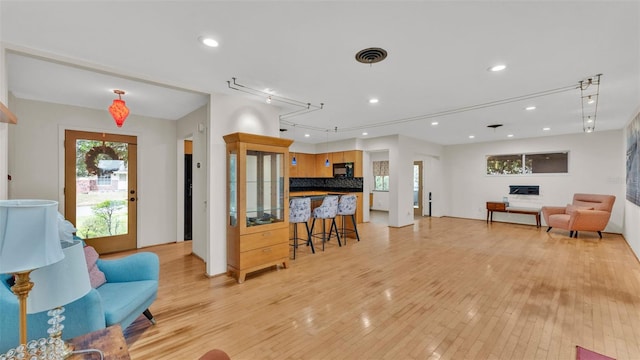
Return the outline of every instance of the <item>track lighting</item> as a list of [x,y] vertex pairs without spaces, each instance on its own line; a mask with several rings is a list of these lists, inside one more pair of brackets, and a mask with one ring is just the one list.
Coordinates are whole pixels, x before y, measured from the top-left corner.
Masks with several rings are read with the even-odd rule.
[[596,118],[598,103],[600,79],[602,74],[599,74],[581,81],[580,80],[579,87],[581,92],[582,108],[583,130],[585,132],[590,133],[595,131]]

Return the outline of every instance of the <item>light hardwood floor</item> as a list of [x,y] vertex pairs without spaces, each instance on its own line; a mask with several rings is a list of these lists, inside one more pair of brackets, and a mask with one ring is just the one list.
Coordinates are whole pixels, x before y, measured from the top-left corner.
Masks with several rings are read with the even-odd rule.
[[304,247],[288,269],[271,270],[250,274],[243,285],[226,276],[206,278],[202,261],[192,256],[189,242],[146,248],[160,255],[161,265],[159,295],[151,310],[158,322],[154,327],[142,316],[124,332],[133,359],[195,359],[211,348],[223,349],[235,359],[575,359],[575,346],[579,345],[618,359],[640,359],[640,265],[620,235],[607,234],[599,241],[596,234],[581,233],[579,239],[570,239],[565,231],[546,232],[533,226],[450,218],[422,218],[413,227],[393,228],[371,223],[359,225],[362,242],[351,240],[342,249],[331,243],[325,251],[313,255]]

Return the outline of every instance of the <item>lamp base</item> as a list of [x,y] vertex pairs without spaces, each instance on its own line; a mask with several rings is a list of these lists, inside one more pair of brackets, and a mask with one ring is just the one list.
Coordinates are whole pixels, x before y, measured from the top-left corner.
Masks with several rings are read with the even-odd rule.
[[72,355],[73,351],[75,350],[74,346],[62,340],[62,331],[64,327],[61,322],[65,320],[64,312],[65,310],[63,306],[49,310],[47,314],[51,317],[47,322],[52,326],[47,330],[51,339],[61,342],[61,352],[60,354],[61,358],[65,359]]
[[29,293],[35,284],[30,281],[30,274],[32,270],[27,271],[14,273],[15,279],[15,284],[11,288],[18,299],[19,303],[19,311],[20,333],[20,344],[27,344],[27,306],[26,302]]
[[62,359],[63,347],[63,343],[61,339],[46,338],[42,338],[37,340],[31,340],[26,344],[22,344],[15,348],[10,350],[4,354],[0,354],[0,359],[15,360],[20,360],[36,358],[39,359],[56,359],[54,360]]

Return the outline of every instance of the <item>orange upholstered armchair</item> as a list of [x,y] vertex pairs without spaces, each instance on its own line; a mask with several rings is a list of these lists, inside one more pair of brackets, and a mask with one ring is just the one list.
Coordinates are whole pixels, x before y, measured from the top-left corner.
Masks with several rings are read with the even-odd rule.
[[578,231],[595,231],[602,238],[601,232],[607,226],[615,200],[615,196],[611,195],[585,194],[574,194],[573,203],[563,207],[549,206],[542,207],[542,214],[548,226],[547,233],[554,227],[570,231],[570,237],[578,237]]

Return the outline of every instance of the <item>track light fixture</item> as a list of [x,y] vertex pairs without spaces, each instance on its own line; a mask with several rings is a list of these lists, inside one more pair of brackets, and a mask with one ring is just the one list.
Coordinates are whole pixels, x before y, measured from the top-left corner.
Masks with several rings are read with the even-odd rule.
[[326,158],[324,166],[327,167],[331,166],[330,165],[330,162],[328,156],[329,138],[329,131],[327,128],[326,133]]
[[598,105],[599,87],[602,73],[597,75],[590,77],[579,82],[579,86],[581,93],[581,105],[583,125],[583,132],[590,133],[595,131],[597,109]]
[[[433,119],[471,111],[500,106],[553,95],[573,91],[579,88],[581,92],[582,106],[583,130],[586,132],[594,132],[598,105],[599,91],[599,87],[602,74],[597,74],[573,84],[522,95],[471,105],[415,116],[381,121],[376,123],[371,123],[349,127],[344,127],[339,130],[342,132],[347,132],[367,130],[379,127],[394,126],[402,124]],[[285,114],[280,116],[280,120],[281,124],[289,126],[296,126],[308,130],[320,132],[327,132],[327,143],[329,129],[319,126],[300,123],[295,123],[285,119],[289,116],[296,116],[310,111],[314,111],[312,104],[307,104],[308,108],[296,111],[290,114]],[[527,106],[525,110],[534,110],[536,106]],[[439,121],[432,121],[430,125],[437,125]],[[321,103],[319,108],[314,110],[322,109],[324,104]],[[329,166],[328,158],[324,165]],[[337,127],[333,129],[337,133]]]
[[[297,164],[296,154],[295,151],[294,152],[292,148],[293,155],[292,157],[291,164],[292,166],[296,166]],[[295,144],[295,123],[293,126],[293,138]]]
[[305,102],[273,94],[271,91],[260,90],[238,83],[234,76],[231,80],[227,82],[230,89],[250,94],[261,97],[266,97],[266,102],[270,105],[273,101],[277,101],[286,104],[300,107],[301,109],[288,113],[279,116],[280,120],[284,120],[284,119],[302,115],[311,112],[323,109],[324,103],[320,103],[319,105],[315,105],[309,102]]

